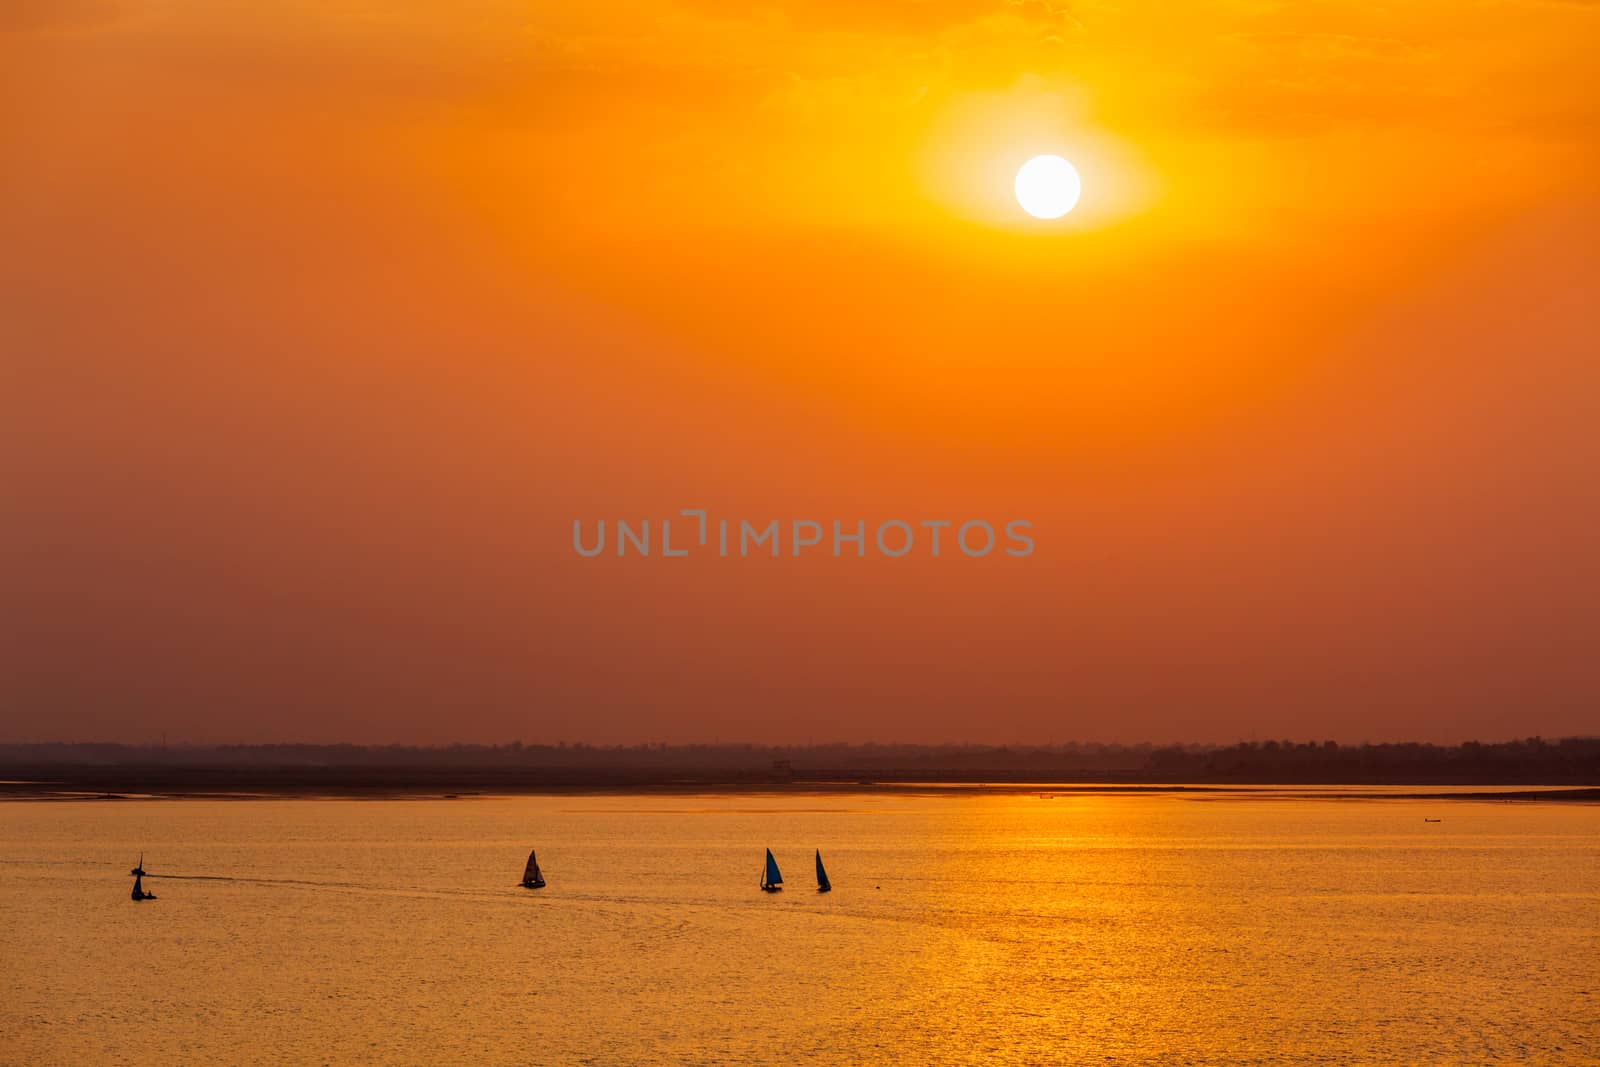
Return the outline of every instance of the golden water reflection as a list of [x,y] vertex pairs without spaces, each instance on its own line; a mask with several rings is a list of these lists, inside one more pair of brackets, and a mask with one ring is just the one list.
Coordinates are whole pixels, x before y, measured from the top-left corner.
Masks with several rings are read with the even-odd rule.
[[[1600,907],[1600,808],[1588,805],[1075,795],[580,796],[381,801],[151,801],[0,806],[1,903],[0,1063],[146,1062],[937,1063],[1576,1063],[1600,1060]],[[158,902],[133,905],[123,874],[142,848]],[[757,890],[764,847],[772,847],[789,881],[780,895]],[[550,888],[532,894],[515,887],[529,847],[536,847]],[[811,881],[813,848],[822,848],[835,891],[819,896]]]

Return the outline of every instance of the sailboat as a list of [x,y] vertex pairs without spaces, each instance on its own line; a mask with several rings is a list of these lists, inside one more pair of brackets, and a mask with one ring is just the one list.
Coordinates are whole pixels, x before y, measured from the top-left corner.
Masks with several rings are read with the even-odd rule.
[[822,862],[820,854],[820,850],[816,850],[816,873],[818,884],[818,891],[821,893],[831,892],[832,887]]
[[155,894],[144,891],[142,887],[142,878],[146,873],[143,869],[142,864],[143,858],[141,853],[138,865],[129,872],[135,877],[135,881],[130,898],[136,902],[156,899]]
[[769,847],[766,851],[765,864],[760,887],[765,892],[774,892],[781,891],[783,879]]
[[546,884],[537,862],[535,851],[531,849],[524,872],[521,884],[524,888],[533,889],[543,888]]

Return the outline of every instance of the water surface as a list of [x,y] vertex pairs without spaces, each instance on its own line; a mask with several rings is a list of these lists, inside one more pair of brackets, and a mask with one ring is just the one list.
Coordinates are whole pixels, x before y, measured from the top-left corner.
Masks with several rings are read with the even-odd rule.
[[[6,1064],[428,1062],[581,1064],[756,1063],[1413,1064],[1600,1063],[1600,808],[1593,805],[1267,796],[867,794],[625,795],[403,800],[154,800],[0,803],[0,1061]],[[126,875],[142,848],[158,901],[134,905]],[[758,891],[764,847],[772,847],[789,882],[780,895]],[[537,847],[549,888],[531,893],[515,886],[530,847]],[[835,892],[815,893],[811,850],[822,847]]]

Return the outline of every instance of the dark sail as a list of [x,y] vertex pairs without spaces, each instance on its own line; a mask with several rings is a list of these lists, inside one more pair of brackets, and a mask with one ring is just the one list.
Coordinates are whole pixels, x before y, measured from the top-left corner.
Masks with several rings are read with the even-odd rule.
[[816,873],[819,892],[829,892],[832,888],[821,859],[820,850],[816,850]]
[[535,852],[531,850],[525,869],[522,881],[522,885],[527,888],[541,888],[546,885],[537,862]]
[[131,894],[131,899],[135,901],[154,900],[156,895],[144,891],[142,887],[142,878],[146,873],[142,867],[143,859],[142,853],[139,862],[129,873],[136,878]]
[[769,847],[766,851],[765,866],[761,887],[765,890],[772,891],[781,887],[783,878]]

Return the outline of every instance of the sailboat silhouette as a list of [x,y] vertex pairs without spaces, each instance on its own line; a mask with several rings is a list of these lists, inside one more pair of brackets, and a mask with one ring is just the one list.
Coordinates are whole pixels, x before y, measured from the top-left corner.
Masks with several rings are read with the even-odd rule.
[[766,851],[765,864],[760,887],[764,892],[776,892],[781,890],[783,878],[769,847]]
[[521,883],[524,888],[535,889],[542,888],[546,885],[536,859],[535,851],[531,849]]
[[144,891],[142,887],[142,879],[146,874],[142,867],[143,857],[141,853],[138,865],[129,872],[135,877],[135,881],[130,898],[136,902],[156,899],[155,894]]
[[830,892],[832,888],[831,884],[824,867],[820,854],[820,850],[817,850],[815,859],[816,867],[816,873],[818,884],[818,892],[823,893]]

